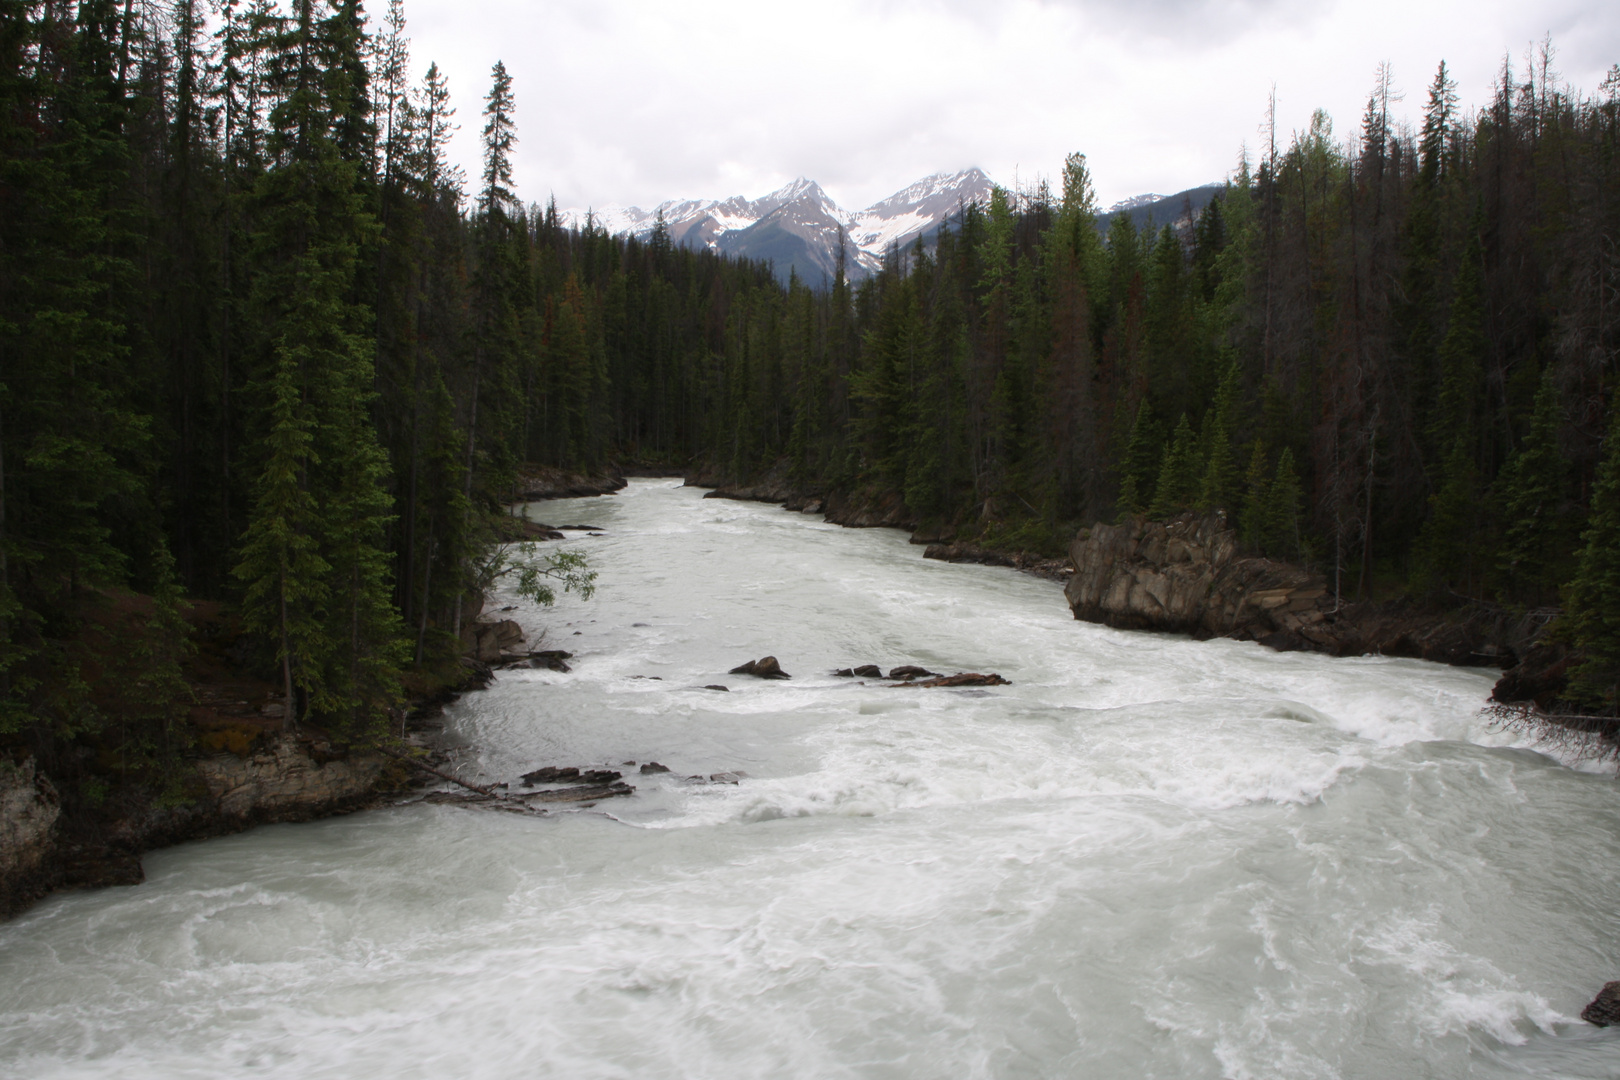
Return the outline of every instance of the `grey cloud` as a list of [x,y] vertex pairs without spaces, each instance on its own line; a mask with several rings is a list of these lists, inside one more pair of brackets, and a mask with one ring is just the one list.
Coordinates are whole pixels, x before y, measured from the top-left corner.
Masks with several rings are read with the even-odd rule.
[[[1306,25],[1328,15],[1333,5],[1291,2],[1287,0],[1035,0],[1040,6],[1076,11],[1091,28],[1110,33],[1127,33],[1137,40],[1145,38],[1181,43],[1224,44],[1263,24],[1270,27]],[[948,11],[959,17],[986,23],[1000,22],[1006,12],[976,0],[920,0],[910,5],[904,0],[896,0],[890,6],[913,6]]]

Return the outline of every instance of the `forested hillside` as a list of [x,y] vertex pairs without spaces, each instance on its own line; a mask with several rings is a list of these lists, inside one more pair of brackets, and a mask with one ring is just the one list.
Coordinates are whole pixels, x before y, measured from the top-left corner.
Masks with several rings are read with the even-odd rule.
[[[1380,74],[1358,131],[1336,136],[1326,115],[1247,161],[1187,234],[1140,235],[1123,215],[1099,233],[1085,158],[1071,155],[1059,183],[968,205],[932,246],[896,251],[860,287],[779,285],[769,266],[569,227],[512,191],[511,156],[519,131],[511,82],[498,64],[476,118],[484,167],[464,178],[445,155],[457,117],[437,69],[413,86],[399,1],[372,27],[357,1],[179,0],[163,11],[112,2],[0,2],[0,731],[41,749],[83,736],[169,729],[187,596],[234,606],[302,717],[362,731],[398,702],[402,671],[455,653],[462,606],[497,514],[524,462],[593,472],[636,462],[742,479],[777,469],[806,489],[903,498],[912,515],[997,544],[1052,548],[1077,526],[1123,514],[1226,508],[1254,550],[1318,564],[1348,597],[1404,591],[1530,607],[1568,603],[1570,632],[1588,648],[1581,691],[1590,705],[1612,704],[1620,670],[1620,439],[1608,440],[1620,336],[1620,67],[1590,97],[1559,86],[1546,58],[1524,74],[1504,66],[1492,105],[1465,116],[1442,66],[1414,132],[1391,116],[1388,74]],[[116,695],[93,691],[86,628],[119,602],[141,611],[145,629]]]

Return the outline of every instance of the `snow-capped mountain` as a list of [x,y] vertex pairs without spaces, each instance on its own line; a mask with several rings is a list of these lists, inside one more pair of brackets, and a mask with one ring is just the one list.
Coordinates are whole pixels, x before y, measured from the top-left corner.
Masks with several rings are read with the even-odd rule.
[[989,177],[977,167],[952,174],[940,173],[920,180],[853,216],[849,226],[851,241],[864,253],[873,256],[872,267],[878,265],[885,250],[893,243],[905,248],[920,234],[930,233],[964,204],[972,202],[988,203],[993,185]]
[[1224,182],[1204,185],[1171,195],[1146,194],[1123,200],[1098,217],[1098,229],[1106,234],[1111,219],[1121,214],[1129,217],[1138,230],[1152,232],[1169,224],[1184,240],[1190,237],[1194,221],[1207,204],[1225,190]]
[[[593,224],[610,232],[650,236],[660,210],[674,243],[711,249],[735,256],[771,260],[784,281],[791,271],[813,286],[834,276],[840,232],[846,237],[846,274],[855,280],[878,267],[890,244],[909,245],[918,235],[931,233],[963,203],[988,200],[992,184],[977,167],[952,174],[938,174],[917,182],[860,212],[841,209],[814,181],[802,178],[753,201],[737,195],[725,200],[669,200],[650,211],[635,207],[611,207],[590,213]],[[564,221],[583,226],[587,211],[563,211]]]
[[1146,193],[1124,199],[1107,208],[1106,215],[1110,217],[1122,212],[1127,212],[1161,202],[1170,197],[1154,193]]

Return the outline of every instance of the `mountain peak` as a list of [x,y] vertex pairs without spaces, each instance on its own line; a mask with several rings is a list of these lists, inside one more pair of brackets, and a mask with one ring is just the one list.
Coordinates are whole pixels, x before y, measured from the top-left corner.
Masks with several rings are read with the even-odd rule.
[[[715,250],[738,256],[771,259],[784,279],[795,268],[801,279],[815,284],[833,271],[840,232],[849,239],[847,270],[853,279],[877,269],[890,245],[908,246],[920,236],[926,240],[965,203],[985,201],[993,185],[982,169],[972,167],[952,172],[940,172],[921,179],[858,213],[843,210],[816,181],[800,176],[769,194],[753,199],[738,195],[722,200],[668,200],[649,211],[636,207],[610,207],[593,211],[593,223],[613,233],[649,234],[660,211],[673,243]],[[562,219],[578,226],[584,222],[586,211],[572,210],[563,212]]]
[[885,199],[869,207],[866,213],[882,213],[899,208],[937,200],[942,196],[954,198],[960,195],[971,201],[987,197],[993,184],[985,173],[976,166],[955,172],[940,172],[918,180]]
[[774,192],[758,201],[776,200],[795,201],[806,196],[826,198],[824,191],[817,182],[801,176]]

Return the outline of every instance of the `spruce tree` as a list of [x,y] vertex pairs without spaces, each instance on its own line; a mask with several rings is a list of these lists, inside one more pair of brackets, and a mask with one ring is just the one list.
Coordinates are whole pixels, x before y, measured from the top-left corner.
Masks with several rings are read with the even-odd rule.
[[283,727],[294,729],[310,693],[318,688],[327,639],[322,618],[328,596],[328,565],[318,552],[318,504],[303,482],[315,463],[310,420],[298,386],[298,362],[285,352],[277,360],[272,387],[271,420],[253,513],[234,573],[243,583],[242,616],[245,629],[270,641],[281,673],[284,698]]
[[1268,554],[1298,559],[1304,556],[1300,533],[1302,490],[1291,450],[1285,448],[1279,457],[1275,474],[1266,492],[1264,504],[1263,543]]
[[1121,485],[1118,501],[1122,517],[1145,512],[1150,504],[1157,477],[1157,468],[1161,459],[1162,435],[1147,400],[1143,399],[1139,404],[1123,459]]
[[1477,530],[1477,469],[1474,452],[1475,412],[1485,348],[1482,305],[1482,252],[1476,220],[1457,279],[1446,335],[1437,353],[1441,367],[1441,382],[1430,431],[1431,441],[1446,448],[1437,476],[1437,488],[1430,501],[1430,514],[1415,544],[1420,585],[1432,589],[1451,584],[1473,585]]
[[1569,497],[1569,465],[1557,445],[1561,417],[1558,389],[1550,367],[1544,371],[1536,397],[1532,420],[1523,442],[1497,478],[1495,501],[1506,527],[1496,556],[1499,591],[1512,599],[1526,603],[1545,602],[1572,572],[1577,540],[1566,505]]
[[1197,500],[1200,482],[1205,466],[1198,449],[1198,443],[1186,415],[1182,414],[1169,445],[1164,453],[1149,514],[1152,518],[1166,518],[1191,508]]
[[256,299],[270,333],[272,424],[262,444],[260,495],[236,572],[246,587],[249,627],[270,637],[282,662],[290,712],[319,714],[321,721],[361,729],[393,705],[401,631],[393,611],[384,535],[390,519],[386,468],[369,409],[375,386],[373,309],[357,297],[362,252],[375,240],[376,224],[368,211],[366,117],[358,60],[354,7],[350,3],[319,19],[312,0],[299,0],[279,63],[288,93],[273,111],[273,148],[283,163],[264,174],[259,195],[262,219]]
[[1268,475],[1268,457],[1264,443],[1257,439],[1253,445],[1245,476],[1244,489],[1244,500],[1239,524],[1240,538],[1245,547],[1259,553],[1263,548],[1267,539],[1268,525],[1268,510],[1270,502],[1270,481]]
[[1571,639],[1584,658],[1571,672],[1569,696],[1584,708],[1620,715],[1620,407],[1613,410],[1601,463],[1593,487],[1590,513],[1582,538],[1584,542],[1576,575],[1566,588],[1566,623]]
[[1414,546],[1416,559],[1415,582],[1421,589],[1438,590],[1453,584],[1470,588],[1475,526],[1478,509],[1477,480],[1469,436],[1461,433],[1453,442],[1444,462],[1441,485],[1430,499],[1429,516]]
[[1228,363],[1213,405],[1207,414],[1202,432],[1206,464],[1200,481],[1197,505],[1200,510],[1236,509],[1240,481],[1231,435],[1239,387],[1239,370],[1235,358]]

